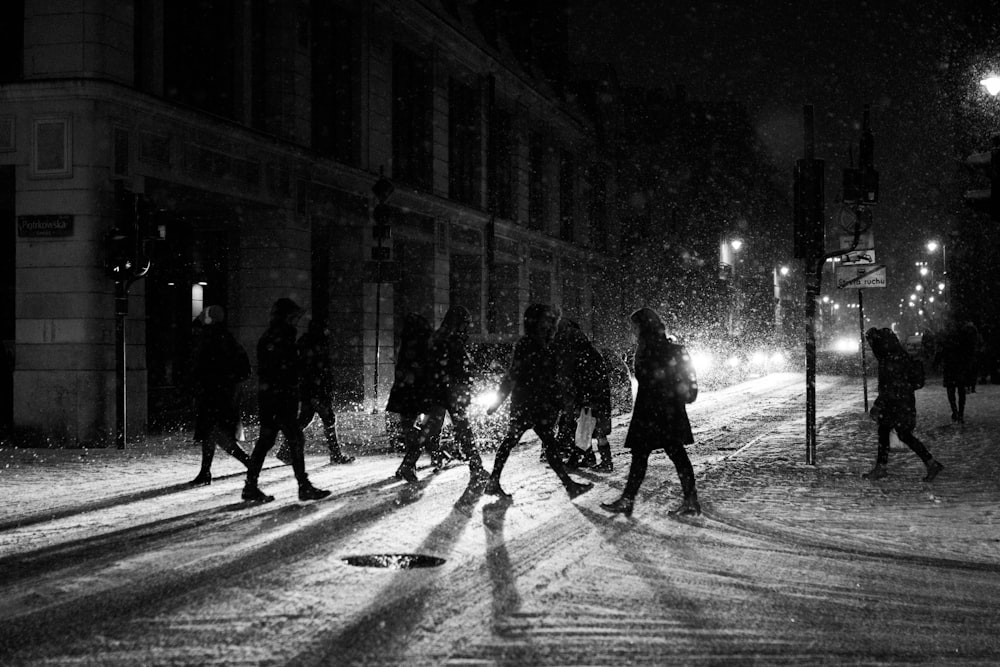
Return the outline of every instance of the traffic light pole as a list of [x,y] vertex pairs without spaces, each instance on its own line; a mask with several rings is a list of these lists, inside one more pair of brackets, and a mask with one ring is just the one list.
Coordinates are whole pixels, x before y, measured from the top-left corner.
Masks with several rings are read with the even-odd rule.
[[127,416],[126,393],[126,382],[127,364],[125,338],[125,321],[128,311],[128,293],[131,281],[115,280],[115,328],[116,386],[116,431],[115,440],[117,449],[124,449],[126,445],[126,424]]

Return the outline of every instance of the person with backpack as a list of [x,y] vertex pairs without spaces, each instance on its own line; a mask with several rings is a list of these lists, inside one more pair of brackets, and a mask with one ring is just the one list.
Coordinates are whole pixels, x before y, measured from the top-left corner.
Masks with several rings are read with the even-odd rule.
[[467,347],[471,316],[467,308],[457,305],[449,308],[431,341],[426,418],[416,439],[410,444],[396,475],[412,483],[417,482],[415,464],[423,449],[434,450],[433,441],[439,438],[446,414],[450,416],[462,457],[468,461],[470,476],[470,485],[482,488],[488,480],[488,474],[483,467],[481,457],[477,449],[467,411],[471,403],[472,383],[471,359]]
[[291,465],[298,484],[298,496],[300,500],[318,500],[330,495],[330,491],[316,488],[311,483],[305,470],[304,453],[304,437],[297,418],[300,383],[300,365],[296,343],[296,326],[304,311],[290,298],[279,298],[271,308],[269,327],[258,341],[257,350],[259,386],[258,397],[260,433],[250,458],[242,499],[249,502],[266,503],[274,500],[273,496],[264,493],[258,486],[259,476],[267,455],[275,443],[278,433],[282,433],[287,441],[291,455]]
[[237,398],[240,384],[250,376],[250,363],[245,351],[225,325],[225,309],[218,305],[209,305],[200,315],[201,320],[192,376],[195,391],[196,409],[194,440],[201,447],[201,462],[200,473],[188,484],[192,486],[210,485],[212,480],[211,469],[216,446],[212,436],[217,427],[220,435],[219,447],[246,466],[249,462],[249,455],[238,445],[237,432],[240,419]]
[[510,500],[512,496],[501,488],[500,479],[505,464],[511,452],[528,429],[533,429],[543,443],[543,452],[550,467],[557,475],[572,499],[593,488],[592,483],[578,483],[570,477],[561,458],[554,431],[563,403],[557,372],[557,363],[552,345],[559,317],[555,309],[545,304],[532,304],[525,311],[523,319],[524,334],[515,345],[509,366],[501,381],[496,402],[487,409],[487,414],[493,415],[506,399],[510,397],[510,414],[506,433],[495,455],[493,470],[484,492],[504,500]]
[[674,515],[689,516],[701,514],[693,467],[684,446],[695,442],[685,406],[694,401],[698,392],[697,378],[691,360],[684,347],[667,337],[664,323],[657,312],[649,308],[639,308],[629,318],[637,342],[634,360],[634,371],[638,387],[625,445],[633,454],[623,495],[614,502],[600,504],[608,512],[632,515],[635,499],[646,474],[649,456],[655,449],[663,449],[675,466],[683,492],[683,504],[668,513]]
[[943,465],[935,459],[913,432],[916,422],[915,390],[923,387],[925,379],[922,362],[907,353],[894,332],[889,328],[873,328],[866,331],[865,338],[878,362],[878,394],[870,413],[878,428],[878,446],[876,464],[870,472],[864,474],[863,478],[873,480],[883,479],[888,476],[887,468],[890,434],[894,429],[900,441],[906,444],[923,462],[927,471],[923,481],[930,482],[942,471]]
[[[329,457],[331,464],[348,464],[354,461],[354,457],[346,455],[341,451],[336,429],[336,414],[332,405],[333,383],[331,368],[329,341],[329,330],[324,320],[315,318],[310,320],[307,330],[298,340],[297,345],[301,365],[299,423],[301,429],[307,428],[317,414],[321,419]],[[275,456],[284,463],[291,464],[291,456],[286,439]]]

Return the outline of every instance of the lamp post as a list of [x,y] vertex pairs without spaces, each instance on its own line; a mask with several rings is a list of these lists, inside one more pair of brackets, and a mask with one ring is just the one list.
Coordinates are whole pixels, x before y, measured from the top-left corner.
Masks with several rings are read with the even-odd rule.
[[378,411],[378,402],[380,351],[381,288],[384,277],[382,261],[385,259],[383,251],[383,242],[390,237],[390,221],[391,213],[386,202],[394,190],[393,183],[381,172],[379,178],[373,186],[372,191],[378,202],[374,207],[372,215],[374,224],[373,229],[373,234],[377,242],[377,247],[374,252],[375,262],[375,304],[374,343],[375,349],[373,379],[373,401],[372,414]]

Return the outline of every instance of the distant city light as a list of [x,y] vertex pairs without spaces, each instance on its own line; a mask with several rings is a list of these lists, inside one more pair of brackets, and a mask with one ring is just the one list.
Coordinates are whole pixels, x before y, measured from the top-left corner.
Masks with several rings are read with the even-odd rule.
[[989,94],[995,97],[1000,91],[1000,77],[992,75],[980,81],[980,84],[984,86]]

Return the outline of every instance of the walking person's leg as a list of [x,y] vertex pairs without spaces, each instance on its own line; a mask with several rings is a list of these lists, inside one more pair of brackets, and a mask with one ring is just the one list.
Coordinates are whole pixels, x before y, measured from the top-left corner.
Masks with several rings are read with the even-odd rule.
[[911,430],[897,427],[896,431],[900,440],[909,446],[912,451],[919,457],[926,467],[927,473],[923,480],[928,482],[933,480],[942,469],[943,471],[943,465],[934,459],[932,455],[923,444],[913,433]]
[[258,486],[259,476],[266,456],[275,443],[278,432],[278,425],[274,408],[274,398],[262,393],[259,397],[259,409],[260,429],[257,441],[250,455],[247,471],[247,476],[242,495],[243,500],[255,502],[271,502],[275,497],[263,493]]
[[201,453],[201,461],[199,474],[188,484],[192,486],[210,485],[212,479],[211,472],[211,467],[214,459],[215,445],[211,438],[214,423],[214,419],[210,412],[209,405],[203,400],[198,404],[193,440],[200,445]]
[[878,447],[876,460],[876,464],[870,472],[863,474],[862,478],[875,480],[884,478],[888,475],[886,467],[887,466],[889,449],[889,439],[892,428],[890,425],[879,424],[878,429]]
[[473,431],[470,424],[467,412],[467,407],[463,404],[455,404],[449,408],[449,414],[454,428],[456,441],[459,446],[461,454],[468,462],[470,474],[470,484],[485,485],[488,480],[488,474],[484,468],[480,454],[476,445]]
[[[950,384],[946,386],[946,391],[948,400],[952,413],[951,415],[952,421],[958,421],[959,415],[959,409],[956,398],[956,386]],[[964,396],[964,386],[961,390]]]
[[964,387],[960,386],[957,389],[958,416],[957,421],[962,424],[964,424],[964,413],[966,402],[966,391]]
[[312,407],[322,420],[326,442],[331,463],[336,464],[347,464],[353,462],[356,458],[344,454],[341,449],[336,428],[336,414],[330,401],[314,397],[311,401]]
[[542,424],[536,423],[533,428],[543,443],[543,449],[549,466],[561,481],[570,497],[575,497],[593,488],[593,483],[579,483],[572,479],[568,473],[559,451],[560,446],[550,424]]
[[694,472],[690,459],[682,445],[667,450],[668,456],[674,464],[682,487],[683,501],[681,505],[669,513],[679,515],[699,515],[701,511],[697,496]]
[[295,478],[298,483],[298,496],[300,500],[317,500],[330,495],[329,491],[316,488],[311,483],[306,472],[304,458],[304,451],[305,439],[296,416],[297,407],[294,401],[288,400],[280,405],[277,417],[279,429],[284,436],[291,456],[291,464]]
[[616,500],[610,503],[602,503],[601,507],[607,511],[614,513],[622,513],[627,516],[631,516],[634,506],[634,500],[640,488],[646,474],[648,466],[649,451],[643,451],[633,448],[630,466],[625,487],[621,496]]
[[495,454],[492,471],[484,493],[488,495],[493,495],[509,500],[513,496],[503,490],[500,484],[500,477],[511,452],[520,440],[526,429],[526,425],[512,417],[506,434]]
[[395,474],[396,477],[415,484],[418,480],[415,470],[417,462],[423,450],[427,448],[430,453],[435,434],[439,433],[444,420],[445,408],[436,406],[426,412],[426,419],[419,429],[409,427],[404,424],[404,428],[413,428],[408,439],[404,433],[405,448],[403,459]]

